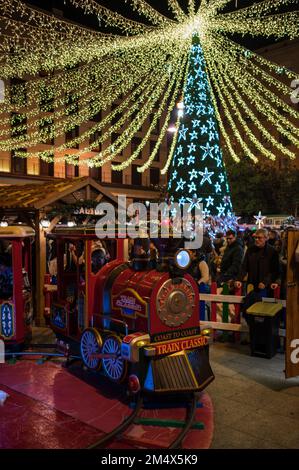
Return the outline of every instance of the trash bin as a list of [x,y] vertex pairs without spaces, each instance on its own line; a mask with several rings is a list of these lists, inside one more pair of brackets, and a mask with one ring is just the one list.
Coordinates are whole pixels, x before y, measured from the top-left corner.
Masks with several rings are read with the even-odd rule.
[[257,302],[247,309],[249,329],[250,329],[250,337],[251,355],[259,357],[272,358],[276,353],[280,343],[279,336],[280,316],[280,312],[282,309],[282,304],[277,303]]

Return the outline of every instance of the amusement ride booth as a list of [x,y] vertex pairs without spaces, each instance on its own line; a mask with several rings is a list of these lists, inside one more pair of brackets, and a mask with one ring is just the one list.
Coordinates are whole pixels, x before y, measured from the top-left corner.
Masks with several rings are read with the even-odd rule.
[[0,339],[4,340],[5,344],[7,348],[19,348],[30,341],[33,317],[32,298],[32,243],[34,240],[34,231],[31,227],[23,225],[9,226],[0,226]]

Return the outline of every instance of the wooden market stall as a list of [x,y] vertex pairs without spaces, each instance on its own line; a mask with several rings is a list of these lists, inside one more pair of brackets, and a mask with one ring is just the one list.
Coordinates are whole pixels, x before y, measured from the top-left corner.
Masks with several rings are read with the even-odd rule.
[[[35,237],[33,257],[34,266],[33,269],[33,301],[35,321],[37,325],[43,324],[44,300],[43,288],[44,286],[44,277],[46,273],[46,233],[52,230],[55,225],[60,221],[64,212],[67,207],[76,205],[82,207],[84,213],[84,207],[90,207],[91,202],[97,203],[102,202],[109,202],[116,207],[117,203],[117,198],[111,194],[111,190],[104,187],[91,178],[87,177],[82,178],[64,179],[41,184],[12,185],[0,186],[0,221],[4,222],[27,225],[33,229],[35,233]],[[41,221],[47,217],[51,216],[47,227],[41,225]],[[82,223],[86,223],[88,219],[88,215],[86,215],[86,220]]]

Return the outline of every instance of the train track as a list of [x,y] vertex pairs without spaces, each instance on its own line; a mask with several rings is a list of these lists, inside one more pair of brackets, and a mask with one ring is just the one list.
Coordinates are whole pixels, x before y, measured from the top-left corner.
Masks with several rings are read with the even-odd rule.
[[[88,447],[88,449],[101,449],[105,448],[105,445],[116,439],[121,440],[122,435],[134,422],[137,418],[139,413],[142,409],[143,399],[139,394],[134,411],[118,426],[111,431],[112,432],[106,434],[100,439]],[[196,393],[191,394],[191,398],[186,405],[186,414],[184,426],[174,440],[169,444],[167,448],[171,449],[175,449],[180,448],[183,441],[193,424],[196,411],[197,401],[197,397]]]

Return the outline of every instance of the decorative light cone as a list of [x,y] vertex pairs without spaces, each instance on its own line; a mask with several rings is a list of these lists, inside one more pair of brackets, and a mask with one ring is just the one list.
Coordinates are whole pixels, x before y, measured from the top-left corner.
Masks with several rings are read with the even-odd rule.
[[232,217],[232,206],[229,186],[220,145],[220,139],[217,121],[210,93],[210,87],[206,71],[203,51],[201,47],[198,35],[194,35],[190,54],[189,71],[184,92],[184,115],[181,119],[178,133],[178,137],[169,175],[168,191],[171,201],[180,203],[203,204],[203,216]]

